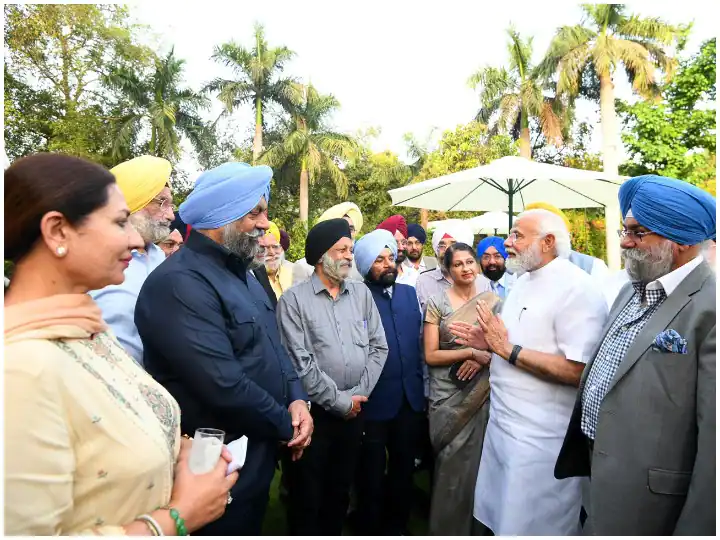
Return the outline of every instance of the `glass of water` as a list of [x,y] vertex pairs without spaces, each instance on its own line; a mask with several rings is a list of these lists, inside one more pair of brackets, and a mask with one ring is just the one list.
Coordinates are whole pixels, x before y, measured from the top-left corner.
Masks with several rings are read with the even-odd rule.
[[211,472],[217,464],[221,454],[225,436],[225,432],[221,430],[209,428],[200,428],[196,430],[192,443],[191,452],[189,460],[189,468],[193,474],[205,474]]

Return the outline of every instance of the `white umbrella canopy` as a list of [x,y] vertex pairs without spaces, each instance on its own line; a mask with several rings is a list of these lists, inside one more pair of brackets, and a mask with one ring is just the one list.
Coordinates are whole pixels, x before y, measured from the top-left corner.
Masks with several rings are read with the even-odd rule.
[[[509,234],[509,218],[507,212],[495,211],[491,211],[471,219],[469,221],[475,233],[480,234],[494,235],[499,234]],[[513,216],[513,223],[515,219]]]
[[436,229],[439,224],[460,223],[464,223],[470,226],[474,234],[484,234],[488,235],[505,234],[509,234],[508,223],[508,214],[504,212],[487,212],[485,214],[468,219],[457,219],[453,218],[445,220],[428,221],[428,231],[432,231]]
[[[562,209],[575,208],[605,208],[608,226],[606,236],[610,266],[619,268],[619,243],[612,222],[619,222],[618,189],[625,177],[613,177],[602,172],[590,171],[534,162],[523,157],[509,156],[494,161],[489,164],[388,191],[393,205],[447,211],[506,211],[510,215],[523,210],[527,203],[542,201]],[[512,227],[508,215],[508,227]]]

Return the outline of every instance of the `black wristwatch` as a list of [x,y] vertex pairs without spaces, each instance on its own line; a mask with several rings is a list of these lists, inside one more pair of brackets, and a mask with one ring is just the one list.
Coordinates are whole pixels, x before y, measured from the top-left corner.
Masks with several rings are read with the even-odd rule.
[[520,352],[522,349],[522,347],[518,345],[515,345],[508,359],[508,362],[512,365],[516,365],[516,362]]

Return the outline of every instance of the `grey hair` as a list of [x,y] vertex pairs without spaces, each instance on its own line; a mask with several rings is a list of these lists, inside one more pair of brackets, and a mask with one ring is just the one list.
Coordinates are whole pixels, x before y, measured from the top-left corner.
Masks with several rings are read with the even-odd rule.
[[571,245],[570,234],[564,221],[561,217],[545,209],[531,209],[521,213],[518,218],[529,216],[535,216],[538,220],[539,232],[541,236],[553,235],[555,239],[555,255],[559,258],[568,259],[571,251]]

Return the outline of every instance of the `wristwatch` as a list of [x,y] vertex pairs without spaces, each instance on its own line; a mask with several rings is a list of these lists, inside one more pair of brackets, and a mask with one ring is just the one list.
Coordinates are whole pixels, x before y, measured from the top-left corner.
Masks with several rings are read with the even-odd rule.
[[309,412],[311,409],[311,401],[308,401],[306,402],[308,409]]

